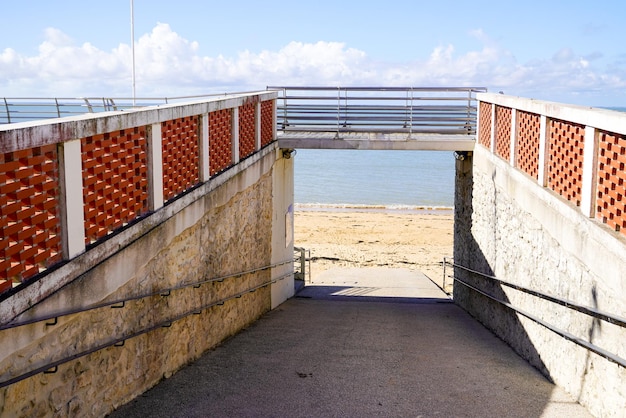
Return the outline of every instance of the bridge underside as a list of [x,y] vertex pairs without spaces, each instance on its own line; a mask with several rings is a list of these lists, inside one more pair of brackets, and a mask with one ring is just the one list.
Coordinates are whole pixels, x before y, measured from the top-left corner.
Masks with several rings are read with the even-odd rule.
[[280,148],[293,149],[342,149],[365,150],[420,150],[443,151],[472,151],[476,140],[475,135],[446,134],[404,133],[358,132],[348,132],[344,133],[328,132],[289,131],[289,132],[278,132],[278,143]]

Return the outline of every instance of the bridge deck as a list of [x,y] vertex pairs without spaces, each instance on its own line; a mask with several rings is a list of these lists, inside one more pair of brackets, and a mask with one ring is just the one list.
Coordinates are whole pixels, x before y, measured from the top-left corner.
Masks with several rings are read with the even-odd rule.
[[425,150],[448,151],[473,151],[475,143],[475,135],[433,134],[419,134],[368,132],[349,132],[343,133],[325,132],[289,131],[278,131],[278,143],[281,148],[294,149],[346,149],[369,150]]

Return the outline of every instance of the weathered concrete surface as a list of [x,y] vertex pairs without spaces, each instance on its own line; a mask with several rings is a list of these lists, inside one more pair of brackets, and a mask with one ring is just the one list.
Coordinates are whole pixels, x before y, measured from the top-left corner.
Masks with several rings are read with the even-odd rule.
[[[287,416],[291,417],[388,416],[444,416],[467,417],[489,416],[514,417],[587,417],[587,411],[518,356],[505,344],[457,306],[445,300],[445,294],[431,295],[431,303],[422,303],[423,298],[413,298],[413,303],[380,297],[377,302],[362,302],[369,298],[352,295],[350,301],[332,295],[347,286],[340,283],[336,286],[320,286],[307,288],[239,334],[111,415],[117,417]],[[369,278],[369,285],[381,289],[398,287],[384,282],[394,270],[389,269]],[[351,273],[337,278],[338,282],[350,280]],[[418,287],[425,284],[417,276]]]
[[[472,158],[457,163],[457,175],[455,213],[455,262],[480,272],[503,280],[620,317],[626,317],[626,239],[582,214],[579,209],[571,205],[481,146],[477,146]],[[623,417],[626,410],[626,369],[575,344],[503,306],[456,282],[454,290],[455,301],[513,347],[516,351],[576,398],[595,415]],[[504,286],[478,275],[455,269],[457,277],[497,298],[538,317],[542,320],[622,358],[626,358],[626,329]]]
[[[272,225],[275,211],[283,212],[275,207],[272,177],[275,155],[271,152],[208,193],[188,203],[170,218],[144,232],[138,239],[120,247],[118,251],[27,312],[28,318],[77,306],[155,292],[172,287],[230,275],[226,280],[171,291],[168,297],[157,295],[127,302],[123,309],[101,308],[59,318],[58,324],[48,326],[45,321],[0,331],[0,381],[4,381],[63,359],[168,321],[183,314],[271,281],[273,276],[269,269],[245,274],[237,274],[270,265],[272,257],[290,260],[292,249],[285,245],[285,231],[280,238],[282,253],[272,254]],[[143,392],[255,320],[271,307],[271,290],[269,286],[173,322],[170,327],[159,328],[134,338],[127,339],[123,347],[108,347],[60,365],[55,374],[38,374],[0,389],[0,417],[102,416]]]

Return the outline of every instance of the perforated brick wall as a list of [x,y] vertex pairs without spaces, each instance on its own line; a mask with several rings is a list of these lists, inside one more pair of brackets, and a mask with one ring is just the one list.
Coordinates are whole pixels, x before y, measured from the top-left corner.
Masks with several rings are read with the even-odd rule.
[[490,150],[491,144],[492,114],[492,104],[484,102],[480,102],[480,121],[479,143]]
[[511,133],[512,113],[512,109],[510,108],[500,106],[496,106],[496,110],[495,114],[496,120],[495,128],[496,154],[497,155],[506,160],[510,160]]
[[540,135],[540,115],[523,111],[517,111],[517,133],[516,156],[516,167],[527,173],[533,178],[538,179],[539,163]]
[[58,262],[62,260],[60,237],[60,221],[58,217],[58,160],[56,144],[0,154],[0,234],[0,292],[6,291],[13,286],[30,278]]
[[162,141],[163,185],[163,192],[164,200],[167,201],[198,184],[200,180],[199,169],[199,153],[198,116],[192,116],[163,122],[161,127]]
[[145,128],[141,127],[92,136],[81,140],[83,164],[83,181],[85,228],[86,244],[92,243],[130,222],[148,211],[147,145]]
[[626,136],[599,131],[599,137],[598,150],[597,197],[596,217],[613,229],[626,235],[626,185],[624,184],[626,179]]
[[256,107],[254,103],[247,103],[239,107],[239,157],[242,159],[254,153],[255,149],[256,124],[255,119],[255,109]]
[[210,176],[216,175],[233,164],[232,159],[232,113],[231,109],[224,109],[209,113],[209,136]]
[[550,120],[549,127],[548,183],[548,187],[569,201],[579,206],[581,199],[582,176],[583,160],[584,137],[585,129],[582,125],[554,119]]
[[274,130],[273,127],[273,120],[275,101],[271,100],[269,101],[265,101],[261,103],[261,145],[262,147],[267,145],[273,141]]

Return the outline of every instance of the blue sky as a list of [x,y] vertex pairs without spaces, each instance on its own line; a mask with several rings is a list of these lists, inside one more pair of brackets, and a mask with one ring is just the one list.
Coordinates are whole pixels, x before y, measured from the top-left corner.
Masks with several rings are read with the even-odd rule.
[[[626,52],[623,22],[626,15],[626,3],[620,0],[495,2],[491,0],[457,1],[448,0],[428,1],[282,1],[134,0],[137,95],[155,97],[260,89],[269,85],[392,86],[483,86],[512,95],[594,106],[626,106]],[[4,0],[0,11],[0,97],[49,96],[65,97],[96,96],[131,97],[130,0],[91,2],[71,0],[24,0],[17,2]]]

